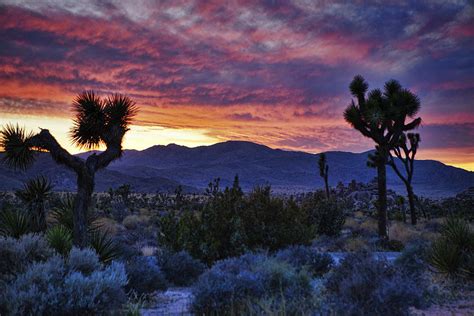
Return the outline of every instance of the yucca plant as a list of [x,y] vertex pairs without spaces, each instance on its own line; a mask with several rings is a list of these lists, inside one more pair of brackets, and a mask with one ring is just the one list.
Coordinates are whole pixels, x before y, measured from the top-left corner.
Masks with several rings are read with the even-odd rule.
[[18,238],[30,232],[31,232],[31,222],[29,214],[20,210],[15,209],[5,209],[2,211],[0,211],[0,235],[13,237],[14,238]]
[[109,263],[114,260],[118,258],[122,254],[120,246],[110,237],[108,233],[100,230],[97,230],[90,233],[90,245],[96,252],[99,256],[100,260],[105,263]]
[[45,203],[51,194],[53,188],[50,182],[47,178],[43,176],[39,176],[39,177],[29,180],[24,186],[21,190],[16,191],[16,196],[28,207],[31,217],[31,221],[32,231],[37,232],[45,231],[47,227],[46,218],[46,212]]
[[55,162],[65,166],[76,173],[78,190],[75,198],[73,215],[74,223],[74,242],[77,246],[84,247],[88,245],[87,216],[90,205],[97,171],[105,168],[113,161],[122,155],[122,141],[125,134],[129,129],[131,122],[137,111],[135,104],[129,97],[117,94],[112,95],[105,99],[100,97],[90,90],[77,95],[73,103],[73,108],[76,113],[70,135],[73,143],[79,147],[90,149],[105,145],[106,150],[98,154],[93,154],[84,159],[71,154],[59,144],[52,134],[47,129],[43,129],[37,134],[28,133],[17,125],[8,125],[0,130],[0,147],[5,150],[4,161],[13,168],[20,169],[26,169],[33,163],[36,157],[35,152],[40,151],[49,152]]
[[51,247],[57,251],[60,255],[66,256],[71,249],[73,244],[72,239],[72,231],[69,229],[61,225],[57,225],[47,230],[46,234],[46,238]]
[[[53,224],[61,225],[67,228],[72,232],[74,228],[74,210],[75,200],[74,195],[69,194],[61,199],[59,205],[52,209],[50,213],[51,220]],[[89,232],[94,231],[100,228],[101,226],[97,219],[96,215],[90,211],[87,212],[86,220]]]
[[467,222],[459,218],[452,217],[448,217],[443,225],[441,232],[441,237],[436,241],[434,243],[430,251],[429,260],[432,266],[438,271],[446,274],[451,277],[461,276],[470,278],[474,277],[474,260],[473,256],[474,250],[474,233]]

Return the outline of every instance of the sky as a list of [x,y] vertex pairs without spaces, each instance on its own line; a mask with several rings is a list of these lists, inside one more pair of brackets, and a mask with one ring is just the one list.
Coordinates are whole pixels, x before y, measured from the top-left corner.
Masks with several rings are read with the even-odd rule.
[[373,148],[373,143],[351,128],[341,115],[352,99],[348,87],[353,75],[362,74],[373,88],[380,88],[388,79],[395,79],[418,95],[421,100],[422,127],[417,130],[421,135],[419,159],[434,159],[469,170],[474,170],[474,7],[471,1],[454,0],[408,1],[311,1],[307,0],[267,1],[148,1],[0,0],[0,125],[16,123],[29,129],[48,128],[69,151],[78,153],[67,136],[73,119],[72,99],[81,91],[92,89],[103,95],[117,92],[127,94],[138,104],[139,112],[125,139],[124,148],[144,149],[153,145],[175,143],[188,146],[208,145],[228,140],[248,140],[276,148],[316,153],[331,150],[362,152]]

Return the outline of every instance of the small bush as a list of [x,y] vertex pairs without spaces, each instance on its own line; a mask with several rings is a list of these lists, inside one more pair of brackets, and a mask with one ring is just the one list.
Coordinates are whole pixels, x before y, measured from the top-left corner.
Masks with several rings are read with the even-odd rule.
[[427,255],[427,249],[429,248],[429,244],[423,241],[419,241],[407,245],[401,253],[399,257],[395,260],[395,264],[401,269],[407,273],[413,276],[420,276],[427,268],[427,261],[426,263]]
[[91,274],[94,271],[100,268],[101,264],[100,264],[98,256],[94,250],[90,249],[80,249],[74,247],[70,252],[67,261],[68,268],[73,271],[81,272],[82,274],[87,275]]
[[70,230],[65,227],[61,225],[55,225],[55,226],[46,231],[46,237],[51,247],[57,251],[60,255],[66,256],[72,248],[73,242],[72,234]]
[[137,257],[130,258],[126,266],[126,270],[128,278],[127,290],[133,290],[139,295],[153,292],[157,290],[165,290],[167,287],[167,282],[164,274],[156,263],[153,257],[135,256]]
[[409,306],[421,307],[424,302],[424,295],[426,290],[414,280],[393,266],[382,260],[375,260],[370,253],[357,253],[348,255],[339,266],[335,268],[326,281],[325,285],[329,295],[328,299],[333,309],[338,313],[354,315],[380,314],[389,315],[398,315],[407,314]]
[[278,260],[285,261],[289,263],[293,266],[299,269],[304,268],[314,276],[321,276],[329,271],[333,263],[331,256],[327,254],[319,254],[313,249],[309,247],[303,246],[292,246],[288,248],[277,252],[275,256]]
[[16,239],[8,237],[0,237],[0,279],[4,279],[24,270],[27,265],[35,261],[42,261],[46,260],[53,255],[54,251],[49,246],[45,239],[41,235],[33,234],[22,235],[21,239]]
[[228,259],[217,262],[212,268],[203,274],[193,288],[195,299],[193,305],[194,311],[199,314],[238,314],[246,310],[249,299],[254,300],[262,299],[267,295],[277,298],[279,302],[299,301],[310,296],[311,292],[310,278],[305,270],[298,271],[288,263],[260,254],[246,254],[241,257]]
[[344,225],[345,219],[344,210],[341,203],[333,198],[329,199],[323,198],[316,194],[310,196],[303,201],[303,208],[310,214],[311,220],[315,224],[316,233],[320,235],[336,236],[340,234],[340,232]]
[[125,270],[122,264],[114,262],[105,268],[98,269],[87,275],[73,269],[67,269],[62,258],[58,256],[54,256],[43,262],[35,262],[28,266],[24,272],[19,274],[5,287],[6,291],[0,297],[0,309],[9,315],[68,315],[101,314],[110,313],[119,309],[126,298],[123,288],[127,281]]
[[176,285],[181,286],[186,286],[192,284],[204,271],[206,267],[203,263],[198,260],[193,258],[190,254],[184,251],[182,251],[177,253],[169,255],[165,255],[164,258],[159,259],[161,263],[162,268],[168,280]]

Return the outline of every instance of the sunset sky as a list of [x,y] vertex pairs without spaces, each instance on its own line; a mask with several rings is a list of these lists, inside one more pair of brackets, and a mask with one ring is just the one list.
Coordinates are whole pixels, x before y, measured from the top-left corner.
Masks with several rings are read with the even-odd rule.
[[421,98],[422,109],[419,114],[422,118],[420,159],[433,159],[474,171],[474,7],[471,1],[374,1],[371,6],[368,2],[350,1],[341,2],[300,0],[284,1],[148,1],[0,0],[0,126],[12,122],[36,131],[40,127],[49,129],[66,148],[77,153],[67,136],[72,117],[71,102],[75,95],[85,89],[93,89],[102,94],[117,92],[129,94],[138,104],[140,111],[125,141],[125,148],[143,149],[156,144],[175,143],[190,146],[206,145],[227,140],[247,140],[278,148],[311,152],[335,150],[359,152],[373,148],[373,144],[345,123],[341,114],[352,98],[347,87],[355,74],[363,74],[372,88],[381,87],[386,80],[395,78]]

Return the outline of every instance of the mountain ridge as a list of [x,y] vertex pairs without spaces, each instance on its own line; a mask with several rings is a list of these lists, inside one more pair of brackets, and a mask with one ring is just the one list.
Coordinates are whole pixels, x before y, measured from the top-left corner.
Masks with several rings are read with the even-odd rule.
[[[270,184],[276,192],[291,192],[310,191],[324,186],[316,167],[319,155],[305,152],[274,149],[264,145],[245,141],[228,141],[207,146],[189,147],[173,144],[152,146],[143,150],[124,150],[122,157],[110,164],[108,168],[97,175],[96,191],[103,191],[127,182],[138,192],[173,191],[176,186],[181,185],[189,192],[202,192],[211,180],[220,177],[222,186],[230,185],[235,175],[239,175],[243,190],[249,190],[255,186]],[[435,197],[453,195],[474,185],[474,172],[447,165],[435,160],[417,160],[415,164],[414,187],[417,194]],[[376,171],[366,166],[367,157],[371,150],[360,153],[337,151],[325,152],[329,166],[329,181],[331,186],[335,186],[339,182],[348,183],[352,180],[367,183],[376,176]],[[50,159],[48,154],[42,153],[33,168],[23,173],[10,171],[5,165],[0,164],[0,190],[17,188],[22,181],[41,173],[52,177],[57,190],[75,190],[75,175],[64,167],[58,166]],[[404,186],[391,169],[387,167],[388,188],[404,194]],[[78,153],[78,156],[84,158],[95,152]]]

